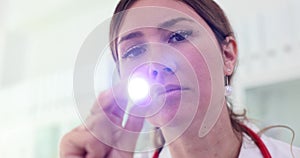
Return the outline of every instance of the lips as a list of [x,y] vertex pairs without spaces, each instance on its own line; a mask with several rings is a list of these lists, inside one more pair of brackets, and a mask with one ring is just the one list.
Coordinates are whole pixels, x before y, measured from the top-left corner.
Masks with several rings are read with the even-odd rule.
[[169,93],[175,92],[178,91],[182,91],[190,89],[188,88],[179,86],[181,85],[176,85],[170,84],[172,85],[166,85],[164,88],[164,90],[158,92],[158,95]]

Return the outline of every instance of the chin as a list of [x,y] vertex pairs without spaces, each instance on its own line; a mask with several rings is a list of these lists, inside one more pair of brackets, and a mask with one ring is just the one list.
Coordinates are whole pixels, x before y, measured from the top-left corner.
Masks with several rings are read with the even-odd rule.
[[178,101],[176,106],[176,104],[166,104],[155,114],[147,118],[147,119],[153,126],[158,127],[166,126],[169,123],[175,118],[178,110]]

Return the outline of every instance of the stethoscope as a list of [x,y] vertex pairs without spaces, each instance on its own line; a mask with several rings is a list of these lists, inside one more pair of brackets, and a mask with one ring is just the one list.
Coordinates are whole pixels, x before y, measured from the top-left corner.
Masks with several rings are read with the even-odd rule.
[[[242,124],[241,123],[242,128],[246,129],[245,130],[245,133],[253,140],[260,150],[263,157],[266,158],[272,158],[270,153],[266,146],[260,137],[252,130],[246,126]],[[153,155],[153,158],[159,158],[159,154],[161,150],[162,149],[158,149],[158,151],[157,149]]]

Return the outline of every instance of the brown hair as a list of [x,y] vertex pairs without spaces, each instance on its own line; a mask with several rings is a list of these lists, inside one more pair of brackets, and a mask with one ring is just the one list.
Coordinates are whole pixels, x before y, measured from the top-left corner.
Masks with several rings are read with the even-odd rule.
[[[200,17],[202,17],[209,26],[213,32],[221,48],[221,46],[227,36],[235,37],[233,30],[229,21],[223,10],[219,6],[219,5],[212,0],[178,0],[184,3],[191,7]],[[110,45],[114,60],[118,63],[117,43],[115,37],[117,37],[118,33],[124,14],[116,14],[130,8],[137,0],[120,0],[114,12],[114,16],[111,22],[110,31],[110,41],[112,41]],[[235,114],[232,109],[232,103],[229,98],[226,97],[230,117],[232,126],[235,131],[239,134],[245,130],[240,124],[241,120],[246,118],[245,115],[245,110],[243,114]],[[229,78],[229,84],[232,77],[232,74]]]

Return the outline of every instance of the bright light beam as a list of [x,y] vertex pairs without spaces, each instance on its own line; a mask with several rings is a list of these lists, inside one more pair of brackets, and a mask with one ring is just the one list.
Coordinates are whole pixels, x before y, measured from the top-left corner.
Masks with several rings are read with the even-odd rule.
[[137,77],[130,79],[128,86],[128,93],[130,98],[133,102],[134,103],[138,102],[148,97],[150,88],[146,80],[142,78]]
[[149,96],[150,87],[148,83],[145,79],[138,77],[134,77],[130,79],[128,85],[128,92],[130,99],[128,104],[126,108],[126,112],[124,114],[122,122],[122,127],[124,128],[127,122],[129,115],[128,113],[132,107],[136,104],[137,104],[145,99]]

